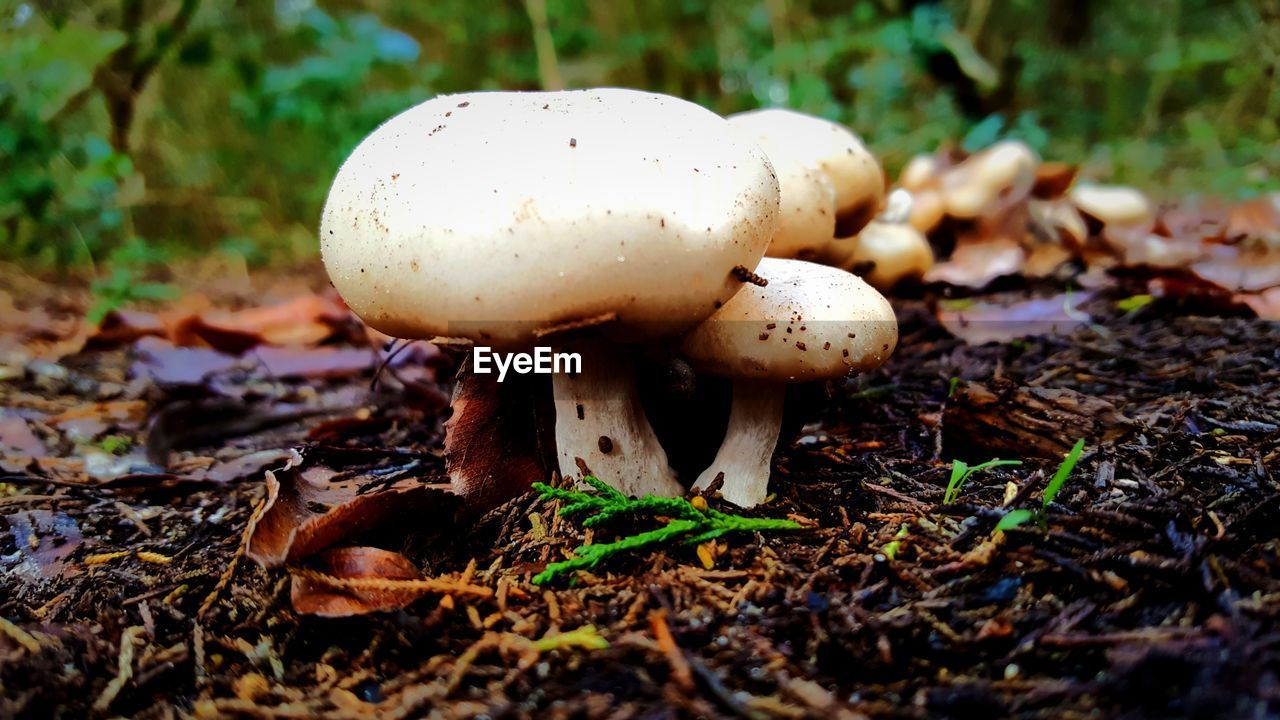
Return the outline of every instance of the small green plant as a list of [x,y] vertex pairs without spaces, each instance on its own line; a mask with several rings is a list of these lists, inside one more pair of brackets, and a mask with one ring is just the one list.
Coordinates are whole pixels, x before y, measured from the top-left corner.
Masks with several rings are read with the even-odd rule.
[[1154,296],[1149,294],[1138,294],[1116,301],[1115,306],[1119,311],[1127,313],[1135,312],[1153,303],[1155,300]]
[[1041,525],[1045,525],[1045,517],[1048,507],[1056,498],[1081,457],[1085,446],[1085,440],[1081,437],[1068,453],[1043,492],[1041,508],[1036,510],[1022,509],[1014,509],[1005,514],[995,527],[995,531],[1002,532],[1006,530],[1018,527],[1032,520],[1036,520]]
[[677,540],[686,545],[695,545],[712,540],[731,532],[754,532],[801,529],[801,525],[789,520],[751,518],[723,513],[710,508],[702,509],[686,499],[659,497],[650,495],[637,499],[630,498],[593,476],[588,476],[583,479],[595,492],[556,488],[537,482],[532,487],[545,499],[561,500],[567,503],[558,511],[561,516],[585,515],[582,525],[591,529],[623,517],[646,516],[665,520],[665,524],[656,529],[622,538],[614,542],[583,545],[573,551],[574,557],[564,561],[550,564],[544,571],[534,576],[533,582],[540,585],[549,584],[578,570],[591,569],[613,556]]
[[165,301],[175,299],[179,294],[176,288],[162,283],[142,282],[135,271],[126,267],[116,267],[109,276],[93,282],[91,288],[96,301],[86,314],[86,321],[95,325],[101,322],[110,312],[139,301]]
[[978,472],[1001,466],[1014,466],[1021,465],[1022,461],[993,459],[974,466],[970,466],[961,460],[957,459],[953,461],[951,475],[946,489],[944,493],[943,504],[951,504],[955,502],[963,485],[970,477]]
[[904,523],[896,533],[893,540],[886,544],[882,549],[882,553],[888,560],[892,561],[896,560],[897,555],[901,548],[903,540],[909,536],[910,530],[910,523]]

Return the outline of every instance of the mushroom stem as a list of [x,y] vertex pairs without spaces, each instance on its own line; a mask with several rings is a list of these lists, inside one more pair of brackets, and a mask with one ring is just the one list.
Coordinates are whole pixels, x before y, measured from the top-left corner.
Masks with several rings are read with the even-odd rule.
[[759,504],[766,498],[771,470],[771,461],[780,434],[786,390],[786,384],[767,380],[735,379],[733,383],[733,399],[724,439],[713,463],[699,475],[694,488],[706,488],[723,472],[724,483],[720,491],[723,498],[741,507],[748,508]]
[[556,447],[561,474],[569,476],[578,474],[579,458],[599,478],[628,495],[680,496],[684,491],[668,464],[667,456],[646,417],[635,385],[633,365],[625,350],[604,341],[594,340],[577,343],[566,349],[581,355],[581,373],[557,373],[552,376],[556,418]]

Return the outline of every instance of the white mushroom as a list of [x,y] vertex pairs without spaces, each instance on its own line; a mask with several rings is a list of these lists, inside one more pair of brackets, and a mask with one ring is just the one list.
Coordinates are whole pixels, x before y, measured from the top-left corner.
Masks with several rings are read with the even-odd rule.
[[685,338],[680,349],[698,371],[733,378],[733,402],[724,441],[712,465],[700,475],[694,487],[705,487],[723,473],[722,496],[743,507],[755,506],[766,498],[772,456],[779,437],[786,384],[833,379],[877,367],[886,362],[897,342],[897,323],[891,306],[878,292],[854,275],[839,269],[798,260],[765,258],[755,272],[769,281],[766,287],[747,286]]
[[637,401],[631,372],[612,341],[648,339],[682,332],[702,321],[739,289],[735,266],[755,267],[775,230],[778,211],[777,180],[760,148],[738,139],[723,119],[698,106],[672,97],[630,90],[602,89],[543,93],[490,92],[437,97],[408,110],[379,127],[356,148],[335,177],[321,221],[321,253],[334,285],[351,308],[374,328],[401,338],[467,337],[482,345],[515,348],[533,344],[540,328],[594,319],[605,320],[608,339],[584,343],[581,376],[553,375],[558,414],[556,432],[561,472],[575,475],[575,458],[582,458],[601,478],[630,493],[681,491]]
[[925,189],[935,187],[943,171],[941,162],[936,155],[928,154],[917,154],[905,165],[899,176],[898,185],[902,188],[915,193]]
[[932,232],[941,222],[946,214],[945,206],[941,192],[935,188],[925,188],[914,193],[911,215],[908,220],[909,224],[922,233]]
[[1101,224],[1103,236],[1110,245],[1122,254],[1126,262],[1131,264],[1176,265],[1184,259],[1165,239],[1150,234],[1156,218],[1154,205],[1140,190],[1125,186],[1112,186],[1081,183],[1070,190],[1068,198],[1081,213]]
[[933,266],[934,258],[932,247],[924,234],[908,223],[913,213],[914,199],[909,191],[899,188],[889,194],[884,211],[855,237],[842,243],[833,243],[832,247],[842,247],[846,250],[838,255],[829,248],[826,260],[828,264],[856,273],[878,290],[886,291],[908,277],[921,277]]
[[762,139],[760,145],[772,162],[778,179],[780,198],[780,211],[777,229],[767,250],[767,255],[773,257],[813,257],[831,242],[835,234],[836,218],[836,197],[835,188],[827,174],[819,168],[807,165],[789,154],[774,142]]
[[[771,158],[786,157],[808,168],[821,170],[829,179],[834,189],[836,218],[833,237],[852,237],[878,212],[885,193],[885,177],[879,163],[855,134],[845,126],[817,117],[785,109],[766,109],[732,115],[727,119],[739,130],[755,137]],[[780,175],[782,201],[785,208],[790,194],[804,194],[808,192],[801,183],[790,183]],[[768,252],[771,257],[789,257],[781,246]]]
[[918,230],[906,223],[892,223],[874,220],[857,237],[854,251],[850,259],[848,268],[859,268],[860,276],[878,290],[888,290],[907,278],[922,278],[934,264],[934,255],[928,239]]
[[1068,197],[1081,211],[1093,217],[1109,227],[1139,227],[1145,231],[1154,221],[1155,217],[1153,205],[1141,191],[1127,186],[1111,186],[1082,183],[1071,189]]
[[957,218],[969,219],[982,217],[1023,199],[1028,195],[1035,181],[1035,170],[1039,163],[1037,155],[1024,143],[1014,140],[1003,140],[970,157],[947,173],[942,182],[943,197],[946,213]]

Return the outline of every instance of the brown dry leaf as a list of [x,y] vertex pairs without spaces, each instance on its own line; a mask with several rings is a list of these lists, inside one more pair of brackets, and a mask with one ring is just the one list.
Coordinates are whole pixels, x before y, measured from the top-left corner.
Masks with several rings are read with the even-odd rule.
[[[368,348],[350,348],[262,347],[251,353],[270,374],[277,377],[324,378],[342,377],[373,370],[379,362],[378,356]],[[404,358],[396,357],[390,362],[394,365],[404,363]]]
[[89,337],[89,344],[95,346],[114,346],[132,343],[149,336],[164,337],[167,333],[167,328],[159,316],[153,313],[125,310],[115,310],[108,313]]
[[552,427],[554,412],[539,401],[537,376],[517,376],[499,384],[492,375],[479,376],[470,373],[469,365],[458,374],[451,405],[453,413],[446,425],[445,456],[454,492],[465,499],[468,506],[484,510],[527,491],[533,482],[547,480],[552,466],[547,460],[550,443],[540,443],[539,426]]
[[170,339],[179,346],[206,346],[237,355],[261,344],[284,345],[315,345],[331,337],[350,316],[349,311],[336,300],[318,295],[306,295],[281,304],[232,312],[209,312],[166,317]]
[[60,431],[74,442],[89,442],[110,430],[133,429],[140,427],[146,415],[146,403],[142,401],[115,401],[88,404],[71,409],[47,419],[46,422]]
[[1256,198],[1237,204],[1229,210],[1226,231],[1227,238],[1250,238],[1258,240],[1271,247],[1280,247],[1280,193],[1274,193],[1269,196]]
[[1027,254],[1021,245],[1008,237],[1001,236],[984,241],[973,241],[958,246],[947,261],[937,264],[927,272],[924,278],[926,282],[941,282],[960,287],[983,288],[998,277],[1016,274],[1021,271]]
[[240,365],[241,359],[209,348],[199,347],[195,348],[177,347],[167,340],[153,337],[144,337],[135,344],[135,361],[130,370],[131,376],[135,378],[147,378],[156,383],[166,385],[199,385],[213,374],[227,371]]
[[1076,178],[1079,168],[1072,164],[1052,161],[1040,163],[1035,172],[1035,178],[1031,191],[1033,197],[1044,200],[1051,200],[1063,197],[1067,192]]
[[1280,322],[1280,288],[1271,288],[1260,293],[1236,295],[1236,300],[1249,306],[1261,320]]
[[1060,244],[1039,243],[1032,248],[1024,264],[1023,273],[1027,276],[1033,278],[1044,278],[1053,276],[1062,265],[1073,258],[1073,254],[1066,248]]
[[225,484],[262,476],[266,469],[279,466],[286,461],[296,457],[296,450],[279,448],[251,452],[231,460],[215,460],[205,468],[194,471],[190,476],[192,481]]
[[936,313],[939,321],[951,334],[974,346],[989,342],[1007,342],[1016,338],[1030,336],[1046,336],[1069,333],[1090,321],[1090,317],[1079,310],[1080,305],[1092,298],[1092,294],[1087,291],[1044,298],[1025,298],[1003,302],[945,301],[939,303]]
[[386,474],[375,477],[318,465],[299,467],[296,459],[281,470],[265,472],[268,494],[266,510],[252,528],[247,555],[265,567],[275,567],[301,560],[345,539],[382,526],[396,524],[419,525],[430,520],[450,517],[456,509],[455,497],[447,484],[428,484],[413,476],[389,482]]
[[404,581],[416,581],[422,579],[419,570],[407,557],[395,552],[364,546],[331,549],[318,554],[307,564],[311,567],[291,570],[291,602],[297,612],[328,617],[343,617],[397,609],[407,606],[426,593],[427,589],[419,583]]
[[1191,265],[1191,269],[1196,275],[1229,291],[1258,292],[1274,287],[1280,287],[1280,251],[1262,252],[1243,249],[1238,246],[1220,246],[1214,246],[1209,257]]
[[20,417],[0,415],[0,456],[44,457],[47,453],[45,445],[32,430],[26,420]]

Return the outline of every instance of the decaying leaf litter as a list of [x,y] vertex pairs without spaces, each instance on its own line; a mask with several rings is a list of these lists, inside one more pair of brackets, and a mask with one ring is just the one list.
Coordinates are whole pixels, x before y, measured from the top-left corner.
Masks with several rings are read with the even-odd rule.
[[[587,529],[532,491],[476,517],[447,493],[442,438],[454,359],[420,343],[397,355],[370,388],[387,339],[367,331],[335,304],[316,268],[263,304],[217,291],[190,306],[108,316],[101,329],[79,323],[86,298],[15,275],[3,342],[4,566],[0,637],[6,715],[68,714],[297,716],[649,715],[901,717],[1003,715],[1257,716],[1276,712],[1278,563],[1276,461],[1280,454],[1280,376],[1276,327],[1240,295],[1273,290],[1224,288],[1197,270],[1108,261],[1066,296],[1064,277],[1093,266],[1087,253],[1042,278],[1008,274],[983,288],[940,283],[904,289],[897,303],[903,338],[889,366],[829,390],[775,460],[774,499],[751,515],[791,520],[800,531],[724,537],[615,556],[570,581],[534,585],[533,577],[577,547],[649,531],[664,518],[636,518]],[[1061,491],[1044,504],[1045,487],[1067,451],[1082,437],[1087,449]],[[954,458],[975,465],[995,457],[1024,463],[986,468],[946,498]],[[1010,510],[1043,508],[1043,521],[993,532]],[[966,335],[964,324],[987,329],[986,338]]]

